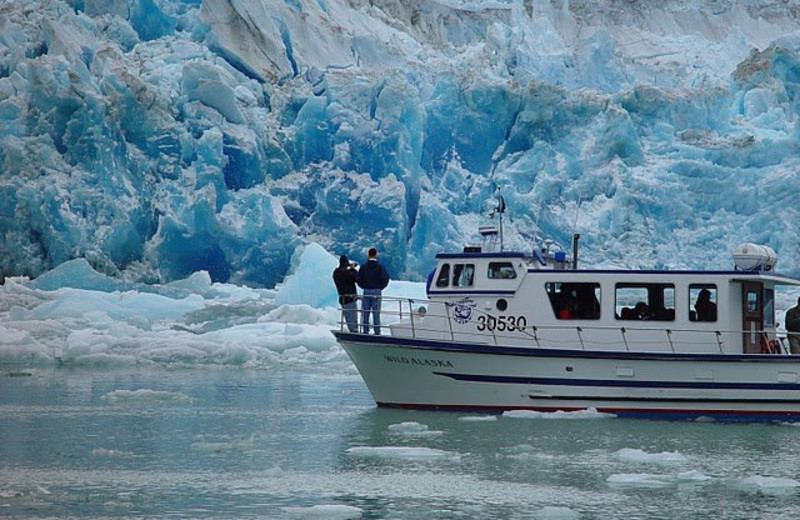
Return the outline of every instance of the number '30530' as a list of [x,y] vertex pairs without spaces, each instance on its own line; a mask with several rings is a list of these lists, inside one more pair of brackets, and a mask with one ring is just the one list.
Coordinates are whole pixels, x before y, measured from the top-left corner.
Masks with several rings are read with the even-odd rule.
[[515,316],[511,315],[507,316],[502,315],[498,316],[480,315],[477,320],[477,331],[510,331],[523,330],[527,327],[527,322],[525,316]]

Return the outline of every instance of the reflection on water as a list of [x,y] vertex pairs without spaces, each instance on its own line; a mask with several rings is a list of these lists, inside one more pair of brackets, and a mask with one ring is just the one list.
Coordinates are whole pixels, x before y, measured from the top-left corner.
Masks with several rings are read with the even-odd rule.
[[787,425],[749,425],[560,417],[500,418],[488,421],[453,413],[419,412],[375,408],[361,380],[354,374],[333,373],[322,367],[303,371],[192,368],[185,370],[54,370],[4,374],[0,378],[0,517],[43,517],[130,518],[134,517],[261,518],[706,518],[795,518],[800,511],[800,479],[794,463],[800,453],[800,427]]

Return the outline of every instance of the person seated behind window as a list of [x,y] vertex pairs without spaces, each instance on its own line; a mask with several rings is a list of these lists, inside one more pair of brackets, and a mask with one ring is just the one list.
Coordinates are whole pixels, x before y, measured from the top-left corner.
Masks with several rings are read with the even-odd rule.
[[633,310],[634,319],[645,320],[650,319],[650,310],[648,306],[645,302],[639,301],[635,306]]
[[560,301],[559,310],[557,314],[558,319],[563,320],[568,320],[576,318],[577,305],[576,299],[571,295],[567,295],[563,294],[560,297]]
[[707,289],[703,289],[699,292],[697,300],[694,306],[696,313],[696,321],[706,321],[708,322],[717,320],[717,305],[711,301],[711,292]]

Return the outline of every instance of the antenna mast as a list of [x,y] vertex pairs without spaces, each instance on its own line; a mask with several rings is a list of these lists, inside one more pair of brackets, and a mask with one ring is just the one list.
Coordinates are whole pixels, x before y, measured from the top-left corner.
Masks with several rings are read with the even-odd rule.
[[499,228],[500,250],[501,252],[504,251],[503,232],[503,215],[506,210],[506,207],[504,199],[502,195],[498,195],[499,200],[498,205],[495,211],[499,214]]

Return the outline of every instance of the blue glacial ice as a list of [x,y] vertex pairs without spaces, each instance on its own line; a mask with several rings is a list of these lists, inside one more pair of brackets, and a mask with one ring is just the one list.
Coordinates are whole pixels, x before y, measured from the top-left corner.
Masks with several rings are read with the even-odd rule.
[[[16,364],[31,367],[94,367],[165,366],[169,367],[220,366],[272,367],[277,365],[302,367],[323,363],[353,374],[355,369],[331,332],[340,326],[337,293],[330,274],[338,260],[316,243],[299,248],[293,257],[291,274],[275,289],[256,288],[212,281],[207,271],[196,272],[187,278],[163,284],[127,281],[95,271],[85,259],[75,259],[62,264],[38,278],[10,277],[0,287],[0,364]],[[387,290],[406,301],[424,299],[425,283],[392,280]],[[384,305],[386,324],[397,321],[401,316],[391,314],[394,302],[386,301]]]
[[214,0],[0,0],[0,276],[36,276],[68,261],[83,259],[113,284],[166,284],[204,270],[212,282],[274,288],[290,270],[297,247],[310,243],[361,260],[367,247],[377,245],[394,279],[424,280],[437,252],[476,241],[475,230],[501,192],[511,211],[505,230],[510,246],[529,250],[538,236],[568,244],[573,231],[582,233],[583,259],[593,266],[729,268],[731,250],[742,241],[767,244],[778,252],[780,271],[800,274],[798,117],[800,73],[800,17],[786,2],[682,1],[654,4],[552,0],[296,0],[281,2]]

